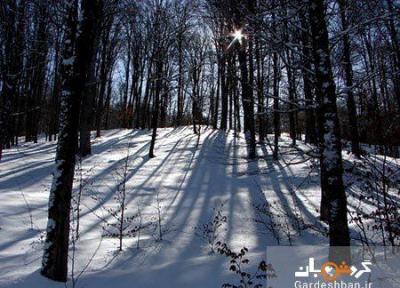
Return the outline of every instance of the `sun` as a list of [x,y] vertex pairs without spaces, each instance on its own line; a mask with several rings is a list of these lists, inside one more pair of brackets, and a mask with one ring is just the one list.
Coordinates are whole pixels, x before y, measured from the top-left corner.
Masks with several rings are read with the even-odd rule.
[[242,41],[245,36],[242,31],[242,29],[235,29],[233,33],[230,35],[234,38],[233,39],[229,45],[227,49],[229,49],[236,41],[239,42],[240,46],[242,43]]
[[234,37],[233,41],[239,41],[240,45],[242,42],[243,37],[244,39],[244,34],[242,33],[242,29],[237,29],[239,30],[235,30],[232,35]]

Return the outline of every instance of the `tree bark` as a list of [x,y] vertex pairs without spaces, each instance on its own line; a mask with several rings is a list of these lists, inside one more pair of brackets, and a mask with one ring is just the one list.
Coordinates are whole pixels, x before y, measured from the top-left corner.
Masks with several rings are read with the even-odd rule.
[[244,113],[244,132],[249,146],[248,151],[248,159],[256,159],[256,147],[255,134],[254,111],[254,101],[253,97],[252,88],[249,81],[249,74],[247,64],[246,42],[243,38],[243,43],[239,46],[238,51],[238,56],[240,69],[241,73],[242,95],[242,102]]
[[318,140],[316,128],[315,110],[315,100],[313,96],[312,89],[312,75],[310,71],[312,66],[311,61],[312,56],[308,47],[310,43],[309,34],[309,24],[304,14],[300,14],[300,18],[302,30],[301,34],[302,48],[303,55],[302,56],[302,65],[303,87],[304,96],[306,109],[305,114],[305,142],[312,144],[317,144]]
[[98,2],[90,0],[83,0],[80,7],[82,11],[82,20],[78,34],[78,0],[71,0],[67,3],[68,11],[66,26],[66,34],[61,74],[63,79],[59,135],[56,157],[56,166],[49,198],[48,221],[44,252],[41,273],[46,277],[56,281],[66,282],[68,269],[69,226],[72,190],[76,154],[78,146],[78,131],[80,108],[83,92],[86,84],[94,47],[87,45],[86,41],[94,34],[92,16]]
[[178,82],[177,103],[177,121],[176,126],[180,126],[182,122],[184,103],[183,94],[184,96],[184,67],[183,63],[184,59],[183,54],[183,34],[179,34],[178,37],[177,41],[178,47]]
[[257,103],[258,101],[257,110],[258,126],[259,142],[263,144],[266,136],[266,131],[265,127],[266,123],[265,119],[266,117],[266,111],[264,97],[264,71],[263,67],[264,65],[264,61],[261,55],[261,46],[260,42],[256,40],[256,48],[255,50],[256,54],[257,80]]
[[13,140],[15,117],[11,115],[13,111],[13,103],[15,103],[19,95],[18,88],[23,65],[22,63],[23,49],[22,40],[25,24],[25,20],[24,18],[26,6],[25,0],[18,3],[16,1],[9,1],[9,9],[5,12],[6,16],[6,23],[10,23],[5,29],[4,54],[5,61],[4,66],[5,69],[2,80],[3,84],[0,96],[0,161],[2,157],[2,150],[5,148],[9,148]]
[[353,89],[353,69],[351,59],[351,44],[349,36],[346,32],[348,28],[348,24],[346,12],[347,0],[339,0],[339,7],[341,19],[342,27],[342,31],[344,31],[343,40],[343,63],[345,75],[345,91],[347,95],[347,108],[348,112],[349,126],[352,149],[352,153],[358,157],[360,157],[360,148],[358,126],[356,107],[354,98]]
[[330,251],[330,259],[340,264],[343,260],[350,264],[350,242],[347,215],[347,203],[342,176],[343,170],[342,166],[341,145],[341,138],[337,113],[335,83],[334,83],[330,57],[328,33],[324,15],[325,7],[323,0],[309,0],[309,6],[310,20],[312,35],[313,56],[315,63],[315,67],[317,91],[321,93],[322,105],[321,110],[323,123],[323,136],[321,148],[321,159],[320,157],[322,199],[321,204],[321,218],[328,221],[329,225],[329,230],[330,246],[344,246],[349,247],[339,253],[335,253],[335,249]]
[[279,143],[279,138],[281,134],[280,120],[279,101],[279,88],[280,76],[279,57],[277,52],[273,52],[273,107],[273,112],[274,136],[274,144],[273,159],[278,161]]
[[91,154],[91,148],[90,133],[93,119],[96,93],[96,79],[95,70],[97,57],[96,57],[99,40],[98,36],[100,28],[100,19],[103,8],[102,0],[93,0],[93,10],[87,11],[87,15],[84,15],[87,29],[89,29],[94,32],[89,35],[86,41],[86,55],[92,55],[90,59],[86,59],[90,61],[88,73],[85,78],[85,93],[83,93],[80,120],[80,139],[79,152],[82,157],[84,157]]
[[153,158],[155,157],[154,152],[155,143],[157,134],[158,120],[159,116],[160,104],[160,97],[162,82],[162,68],[163,64],[161,60],[162,59],[157,59],[156,70],[156,78],[157,76],[156,83],[153,108],[152,119],[152,136],[150,144],[149,154],[149,158]]
[[50,192],[48,215],[48,220],[44,252],[42,263],[41,275],[56,281],[67,282],[68,262],[69,230],[69,225],[71,202],[71,193],[74,174],[75,158],[77,147],[77,133],[79,118],[80,95],[76,93],[76,80],[74,76],[74,70],[77,60],[74,52],[77,32],[78,0],[71,0],[67,2],[68,14],[66,22],[66,32],[63,54],[63,60],[61,68],[61,74],[63,79],[61,101],[59,136],[57,147],[56,160],[56,167],[53,176],[53,181]]
[[226,59],[225,54],[223,57],[222,55],[220,62],[219,61],[221,71],[220,69],[221,76],[220,74],[221,94],[221,112],[220,125],[220,129],[225,131],[227,128],[228,105],[228,96],[227,85],[226,64]]

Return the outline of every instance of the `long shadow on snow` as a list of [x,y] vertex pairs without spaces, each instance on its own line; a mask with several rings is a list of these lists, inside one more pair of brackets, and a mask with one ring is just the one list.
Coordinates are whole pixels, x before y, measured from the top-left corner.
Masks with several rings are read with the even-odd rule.
[[35,169],[27,169],[26,173],[19,174],[6,180],[0,180],[0,189],[23,189],[40,182],[43,179],[49,176],[53,170],[54,162],[43,164],[41,166],[39,162]]
[[[135,169],[130,169],[125,182],[129,182],[132,177],[150,160],[151,160],[148,156],[148,149],[150,145],[150,142],[148,142],[140,148],[135,152],[129,156],[129,161],[138,159],[140,156],[142,159],[139,164],[135,164]],[[81,214],[82,217],[97,210],[102,207],[113,197],[118,188],[119,182],[120,181],[116,181],[117,183],[109,189],[106,195],[96,202],[96,205],[87,210]],[[94,183],[97,180],[99,180],[108,175],[123,165],[124,157],[114,163],[92,178]],[[91,226],[84,230],[85,233],[89,232],[96,228],[98,224],[112,217],[111,215],[107,215],[106,217],[102,218]],[[179,133],[182,129],[178,128],[161,136],[163,137],[167,137],[175,133]],[[133,200],[128,190],[127,205]],[[149,179],[139,187],[141,188],[150,180],[151,176],[157,172],[155,171],[147,178]],[[160,164],[156,170],[158,170],[161,166]]]
[[[174,144],[158,165],[153,169],[151,169],[152,173],[146,177],[144,181],[132,191],[127,191],[127,200],[126,207],[137,198],[140,197],[146,196],[145,201],[141,201],[140,206],[145,207],[149,206],[155,202],[155,198],[157,189],[159,189],[162,183],[162,180],[159,180],[158,174],[162,171],[170,166],[174,167],[176,162],[177,161],[173,161],[171,166],[170,163],[174,159],[170,156],[176,155],[175,151],[179,151],[178,157],[183,154],[183,153],[190,142],[190,140],[184,143],[184,147],[178,150],[177,147],[182,143],[183,137]],[[121,260],[121,257],[116,255],[106,262],[103,268],[107,268],[113,265],[113,267],[125,268],[130,266],[125,266],[126,263],[130,263],[135,257],[135,259],[140,255],[139,251],[133,249],[138,253],[131,253],[127,258],[125,254]],[[160,156],[153,158],[153,161],[160,161]],[[164,144],[157,147],[160,149],[160,146],[165,147],[171,144]],[[97,224],[93,224],[91,229],[95,228]],[[148,187],[150,186],[154,186],[154,183],[156,183],[156,187]],[[145,193],[140,193],[140,191],[148,191]],[[174,188],[168,187],[168,189],[173,190]],[[106,218],[107,219],[111,217],[109,214]],[[185,138],[188,136],[194,136],[192,135],[187,135]],[[100,220],[99,223],[105,220]],[[126,248],[131,249],[131,246]],[[174,200],[175,199],[177,195],[174,196]],[[144,241],[142,238],[142,244]],[[172,204],[173,200],[170,204]]]
[[[194,155],[189,156],[189,161],[195,162],[193,167],[183,167],[183,176],[190,168],[192,172],[186,184],[183,188],[178,183],[178,198],[173,197],[173,201],[179,201],[174,205],[170,205],[168,209],[173,209],[172,213],[164,223],[164,227],[186,227],[189,220],[193,227],[206,222],[211,214],[213,206],[211,202],[220,198],[222,189],[217,190],[211,189],[210,181],[214,176],[218,182],[213,184],[225,186],[225,173],[224,166],[211,164],[205,159],[215,156],[210,153],[210,148],[217,139],[221,139],[223,135],[219,133],[207,134],[198,151],[197,161],[193,159]],[[152,256],[148,261],[155,263],[171,263],[170,265],[177,266],[173,268],[176,276],[174,280],[180,282],[185,282],[190,280],[184,278],[189,274],[190,265],[197,265],[186,262],[179,262],[178,259],[193,259],[193,247],[200,246],[199,239],[195,238],[194,230],[190,231],[191,238],[187,239],[187,232],[179,228],[171,230],[166,236],[166,240],[162,241],[163,249],[157,254]],[[195,276],[191,275],[190,283],[201,283],[201,280],[210,275],[215,275],[216,271],[221,269],[220,263],[215,263],[211,261],[212,263],[207,262],[208,268],[207,276],[199,273]],[[115,263],[113,267],[122,267],[136,256],[132,256],[123,261]],[[171,247],[163,243],[168,243],[168,239],[174,239],[174,247],[180,247],[176,250]],[[168,273],[168,269],[161,268],[157,270],[157,275]],[[147,279],[143,285],[151,285],[152,279]],[[185,175],[181,181],[186,181]],[[217,177],[222,173],[223,177]],[[192,279],[194,277],[199,279]]]
[[26,145],[13,147],[9,149],[4,150],[4,153],[3,158],[0,162],[0,166],[5,163],[10,162],[14,162],[12,161],[17,160],[28,157],[31,157],[38,154],[47,154],[55,152],[56,148],[56,146],[54,142],[46,143],[48,142],[45,143],[33,144]]

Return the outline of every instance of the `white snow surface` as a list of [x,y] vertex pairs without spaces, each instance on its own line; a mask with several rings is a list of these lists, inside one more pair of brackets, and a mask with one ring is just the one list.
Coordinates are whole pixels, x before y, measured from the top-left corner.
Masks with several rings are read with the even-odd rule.
[[[74,277],[78,278],[75,287],[118,288],[179,287],[218,287],[227,282],[238,284],[237,276],[229,270],[229,259],[216,253],[212,254],[206,240],[201,236],[201,227],[213,219],[214,208],[222,207],[222,214],[227,217],[227,223],[218,235],[218,240],[228,244],[230,248],[237,251],[244,247],[250,249],[247,255],[250,263],[245,270],[253,270],[264,257],[267,245],[277,245],[277,240],[269,230],[254,221],[262,218],[254,207],[266,202],[285,215],[296,215],[305,223],[326,227],[317,220],[320,196],[319,180],[317,164],[310,161],[303,161],[311,147],[301,143],[295,148],[291,147],[289,139],[281,137],[281,160],[273,162],[269,144],[257,146],[258,159],[254,161],[248,161],[244,136],[203,128],[200,138],[193,134],[190,127],[159,129],[155,150],[156,158],[147,158],[151,134],[149,130],[103,130],[103,136],[93,140],[93,155],[82,160],[82,174],[85,182],[81,202],[80,237],[76,244]],[[39,275],[44,242],[49,194],[55,162],[56,142],[46,142],[42,139],[38,144],[24,143],[16,148],[5,150],[3,159],[0,163],[0,287],[28,288],[65,287],[63,283],[51,282]],[[115,192],[121,181],[120,176],[128,145],[130,154],[126,184],[127,216],[136,214],[140,208],[143,229],[137,249],[137,237],[125,237],[123,241],[123,251],[118,253],[118,239],[107,236],[104,230],[115,220],[108,211],[116,205]],[[280,245],[327,244],[327,237],[309,228],[298,233],[292,229],[290,241],[284,231],[279,231]],[[158,205],[161,209],[163,240],[159,241],[157,224]],[[79,184],[76,179],[73,193],[77,193]],[[291,227],[296,224],[289,219],[286,224]],[[352,158],[344,152],[344,157],[351,162]],[[66,287],[73,287],[70,279]]]

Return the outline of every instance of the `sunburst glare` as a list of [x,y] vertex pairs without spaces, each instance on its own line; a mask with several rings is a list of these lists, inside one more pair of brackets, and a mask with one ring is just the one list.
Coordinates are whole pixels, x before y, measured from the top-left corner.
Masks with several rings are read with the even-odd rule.
[[230,44],[229,43],[228,49],[237,41],[240,43],[238,44],[242,44],[242,41],[245,36],[242,31],[242,29],[235,29],[233,33],[230,35],[234,38],[233,39]]
[[235,30],[233,34],[232,34],[234,38],[234,41],[236,41],[236,40],[240,42],[238,43],[241,43],[244,36],[244,34],[243,34],[241,29],[237,30]]

